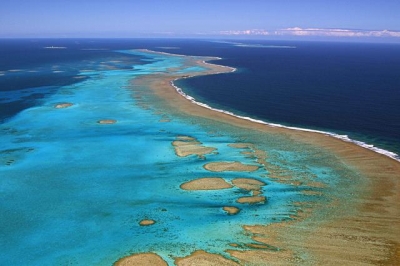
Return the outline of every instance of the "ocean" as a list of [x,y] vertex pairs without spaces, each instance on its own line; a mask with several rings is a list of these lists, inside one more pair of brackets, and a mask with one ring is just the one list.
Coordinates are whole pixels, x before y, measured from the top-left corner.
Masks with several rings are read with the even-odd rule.
[[[237,68],[235,72],[174,81],[185,93],[212,107],[266,122],[343,134],[397,153],[399,138],[394,130],[399,129],[398,105],[399,101],[399,80],[394,74],[399,61],[399,46],[378,44],[306,43],[250,41],[246,42],[150,39],[113,40],[91,39],[27,39],[13,40],[0,40],[0,250],[0,265],[110,265],[121,257],[140,252],[155,252],[171,265],[176,257],[186,256],[198,249],[227,256],[226,249],[249,250],[252,244],[259,244],[243,229],[243,225],[269,224],[293,219],[303,202],[327,203],[339,199],[348,201],[348,194],[357,192],[361,174],[344,164],[332,154],[311,145],[302,144],[278,134],[266,134],[178,112],[150,91],[146,77],[173,74],[184,76],[205,71],[203,67],[193,67],[193,62],[175,54],[222,57],[216,63]],[[217,176],[232,185],[230,189],[189,191],[182,189],[181,184],[197,179]],[[256,204],[242,204],[237,199],[251,197],[254,192],[233,184],[238,178],[253,179],[266,185],[256,190],[266,201]],[[212,151],[202,155],[179,156],[173,143],[189,141],[205,147],[213,147]],[[251,171],[229,171],[213,172],[204,165],[236,161],[256,168]],[[240,213],[229,216],[222,208],[226,206],[239,208]],[[140,226],[141,220],[155,220],[152,226]],[[170,53],[153,53],[137,49],[144,49]],[[330,210],[320,216],[334,215],[334,210]],[[262,246],[266,249],[277,250],[272,246]]]
[[[347,136],[354,139],[400,155],[400,75],[400,44],[363,43],[270,41],[255,40],[251,41],[213,41],[153,39],[126,40],[2,40],[2,59],[0,63],[0,71],[17,69],[21,67],[33,67],[47,63],[49,70],[42,69],[36,73],[25,73],[23,80],[17,71],[1,76],[0,85],[0,121],[12,116],[25,108],[35,105],[43,95],[52,91],[52,87],[76,82],[73,77],[78,71],[73,65],[67,67],[68,73],[50,69],[50,63],[62,60],[65,64],[83,59],[88,60],[92,57],[103,56],[108,53],[112,56],[110,50],[142,48],[148,48],[152,50],[179,54],[222,57],[216,63],[238,68],[236,72],[231,74],[204,76],[180,80],[175,83],[185,92],[198,100],[216,108],[229,111],[239,115],[281,125],[324,131]],[[19,101],[10,102],[7,98],[13,90],[22,93]],[[66,46],[70,49],[64,51],[57,49],[41,49],[44,45]],[[35,92],[25,92],[31,87],[42,87],[43,84],[51,87]]]
[[287,126],[319,130],[348,136],[352,139],[364,142],[395,153],[400,154],[400,66],[400,45],[394,44],[303,42],[274,42],[260,41],[243,41],[239,43],[230,42],[214,43],[215,52],[209,54],[222,57],[217,63],[235,67],[239,70],[233,74],[214,76],[205,76],[181,80],[175,83],[191,96],[216,108],[230,111],[239,115]]

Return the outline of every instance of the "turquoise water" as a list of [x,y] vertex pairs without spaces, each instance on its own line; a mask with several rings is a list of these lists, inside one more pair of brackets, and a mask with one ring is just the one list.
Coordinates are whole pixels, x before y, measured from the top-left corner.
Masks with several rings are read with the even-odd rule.
[[[175,256],[185,256],[196,250],[201,249],[227,256],[226,249],[233,249],[228,243],[246,244],[254,242],[241,226],[255,224],[266,224],[287,219],[297,210],[290,203],[316,199],[300,194],[301,187],[278,183],[268,177],[269,172],[262,167],[254,173],[239,173],[235,172],[213,173],[204,170],[203,164],[214,161],[240,161],[244,163],[257,164],[254,158],[245,157],[239,149],[228,147],[229,143],[252,141],[259,144],[259,148],[268,150],[271,162],[286,169],[300,180],[309,179],[334,182],[346,168],[325,164],[315,159],[316,151],[284,141],[283,136],[262,136],[258,133],[250,133],[221,124],[217,128],[212,122],[173,114],[163,107],[160,112],[157,102],[149,96],[146,103],[150,108],[143,108],[142,101],[134,97],[140,95],[139,88],[135,88],[135,78],[156,72],[164,73],[173,69],[179,73],[188,73],[205,69],[186,65],[184,57],[133,51],[119,51],[128,54],[143,57],[147,63],[123,69],[86,71],[79,74],[88,77],[80,82],[60,87],[57,92],[44,98],[41,105],[27,109],[0,125],[0,208],[1,248],[0,263],[6,265],[109,265],[124,256],[134,253],[151,251],[159,254],[171,264]],[[215,191],[182,191],[179,186],[184,182],[206,176],[219,176],[228,181],[238,177],[256,178],[268,184],[262,188],[268,199],[267,204],[246,205],[235,203],[236,199],[250,193],[237,188]],[[178,135],[195,137],[205,145],[217,148],[217,153],[207,155],[203,158],[192,156],[181,158],[175,155],[172,143]],[[222,206],[236,206],[241,208],[239,215],[228,215],[222,211]],[[143,219],[152,219],[156,221],[155,225],[143,227],[138,224]],[[66,102],[74,103],[70,108],[56,109],[54,105]],[[116,119],[116,124],[98,124],[101,119]],[[171,118],[169,123],[160,122],[164,117]],[[309,168],[303,165],[306,159],[309,163]]]

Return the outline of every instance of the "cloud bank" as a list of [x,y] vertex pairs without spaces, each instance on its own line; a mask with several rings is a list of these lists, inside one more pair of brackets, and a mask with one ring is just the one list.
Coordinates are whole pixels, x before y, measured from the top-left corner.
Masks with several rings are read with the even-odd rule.
[[310,36],[333,37],[395,37],[400,38],[400,31],[378,30],[362,30],[340,29],[334,29],[312,28],[308,28],[292,27],[294,28],[278,29],[280,30],[269,31],[261,29],[242,30],[220,31],[219,34],[224,35],[257,35],[280,36]]

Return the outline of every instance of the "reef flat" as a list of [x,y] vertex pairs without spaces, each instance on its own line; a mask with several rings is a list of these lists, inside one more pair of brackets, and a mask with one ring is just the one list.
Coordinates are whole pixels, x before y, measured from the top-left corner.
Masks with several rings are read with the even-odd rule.
[[[304,202],[294,202],[298,212],[291,216],[291,220],[269,225],[258,225],[244,226],[245,230],[254,235],[253,240],[273,246],[278,249],[244,250],[226,250],[230,255],[242,264],[258,264],[268,262],[272,264],[329,263],[339,261],[344,264],[350,264],[363,262],[389,264],[399,261],[399,241],[394,237],[400,233],[399,204],[397,200],[399,196],[400,165],[398,161],[357,145],[320,132],[306,131],[274,126],[243,119],[226,112],[219,111],[197,102],[180,91],[170,82],[179,78],[187,78],[176,75],[156,77],[149,76],[139,80],[140,84],[145,84],[170,108],[194,117],[203,123],[233,126],[249,134],[237,134],[246,143],[230,143],[231,148],[243,149],[243,155],[253,159],[267,172],[264,176],[278,182],[298,187],[306,187],[300,192],[314,199]],[[278,137],[280,141],[302,146],[307,150],[300,151],[294,146],[293,151],[308,153],[310,157],[302,163],[303,170],[314,164],[316,160],[321,160],[321,164],[326,166],[325,170],[316,171],[312,177],[292,169],[285,169],[291,162],[273,163],[275,155],[270,155],[270,150],[258,147],[267,146],[260,136]],[[212,171],[256,171],[257,169],[244,169],[241,162],[211,162],[203,168]],[[348,170],[342,170],[342,175],[334,182],[318,177],[338,167],[343,167]],[[192,76],[232,71],[221,66],[207,64],[212,70],[207,72],[191,74]],[[255,195],[241,198],[245,202],[262,202],[265,198]],[[194,60],[195,64],[205,67],[203,60]],[[315,155],[309,153],[313,149],[319,150]],[[291,149],[286,147],[289,153]]]

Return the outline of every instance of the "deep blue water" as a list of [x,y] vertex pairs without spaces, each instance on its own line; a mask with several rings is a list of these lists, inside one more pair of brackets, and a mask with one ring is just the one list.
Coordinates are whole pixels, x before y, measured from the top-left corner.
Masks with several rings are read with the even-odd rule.
[[[73,77],[80,71],[75,62],[80,59],[84,64],[92,59],[94,70],[100,66],[96,59],[108,55],[108,60],[122,60],[117,67],[123,68],[124,60],[128,60],[127,68],[133,59],[117,55],[111,51],[121,49],[144,48],[180,54],[217,56],[222,58],[217,63],[239,68],[234,74],[206,76],[182,80],[175,83],[195,98],[212,106],[266,121],[285,125],[324,130],[340,134],[346,134],[353,138],[400,154],[400,44],[347,43],[268,41],[241,41],[239,46],[234,42],[222,42],[191,40],[143,39],[121,40],[42,40],[2,40],[0,55],[0,75],[5,71],[23,68],[38,72],[10,72],[0,77],[0,121],[9,117],[24,109],[37,104],[44,95],[51,93],[54,87],[43,88],[39,91],[30,91],[29,88],[52,85],[59,86],[77,82]],[[9,100],[10,92],[18,90],[19,99]],[[41,49],[46,46],[68,46],[68,49]],[[62,61],[63,65],[54,67],[54,63]],[[279,48],[279,46],[289,46],[293,48]],[[53,73],[54,69],[65,71]]]
[[[186,89],[187,93],[202,102],[206,102],[215,107],[270,122],[299,127],[328,131],[348,135],[353,138],[400,154],[400,45],[388,44],[301,42],[274,42],[275,45],[288,45],[296,47],[292,49],[275,47],[239,46],[228,43],[214,43],[216,51],[212,54],[223,58],[220,63],[238,68],[237,72],[233,74],[199,77],[177,81],[177,85]],[[248,44],[272,44],[265,41],[240,42]]]

